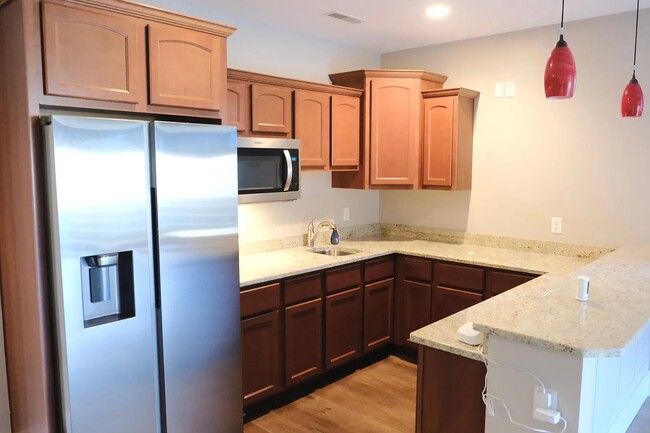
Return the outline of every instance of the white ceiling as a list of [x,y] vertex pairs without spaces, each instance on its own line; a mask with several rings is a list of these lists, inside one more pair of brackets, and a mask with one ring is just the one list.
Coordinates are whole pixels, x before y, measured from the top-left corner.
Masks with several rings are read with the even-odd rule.
[[[213,8],[241,23],[267,25],[382,53],[416,47],[465,39],[555,24],[559,25],[561,10],[561,0],[335,0],[325,1],[303,0],[184,0],[184,3],[193,3],[204,8]],[[565,22],[635,10],[636,0],[566,0]],[[424,13],[427,6],[444,3],[450,7],[451,13],[448,18],[436,21],[426,17]],[[360,24],[352,24],[322,15],[331,11],[339,11],[367,20]],[[641,8],[650,7],[650,0],[641,0]],[[156,0],[144,0],[156,4]]]

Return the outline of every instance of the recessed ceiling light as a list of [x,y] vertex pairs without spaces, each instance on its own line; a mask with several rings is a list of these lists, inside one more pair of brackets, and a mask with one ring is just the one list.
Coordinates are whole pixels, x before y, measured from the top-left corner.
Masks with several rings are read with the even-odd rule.
[[448,16],[450,12],[450,8],[448,6],[444,5],[433,5],[435,6],[431,6],[426,9],[426,13],[427,17],[434,19],[438,19],[443,18]]

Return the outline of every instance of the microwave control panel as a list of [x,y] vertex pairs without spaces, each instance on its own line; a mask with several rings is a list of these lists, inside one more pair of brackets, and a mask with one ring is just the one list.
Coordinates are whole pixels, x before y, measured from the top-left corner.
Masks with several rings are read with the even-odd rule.
[[289,191],[299,191],[299,182],[300,170],[299,157],[299,153],[297,149],[290,149],[289,151],[291,159],[292,169],[292,176]]

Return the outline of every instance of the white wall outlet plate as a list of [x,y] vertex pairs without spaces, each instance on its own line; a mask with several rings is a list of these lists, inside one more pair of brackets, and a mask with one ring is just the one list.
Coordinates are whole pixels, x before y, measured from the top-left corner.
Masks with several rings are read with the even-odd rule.
[[509,81],[505,83],[505,96],[508,97],[515,97],[516,95],[516,82],[514,81]]
[[562,234],[562,217],[552,217],[551,220],[551,233],[554,234]]
[[343,208],[343,221],[349,221],[350,219],[350,208]]

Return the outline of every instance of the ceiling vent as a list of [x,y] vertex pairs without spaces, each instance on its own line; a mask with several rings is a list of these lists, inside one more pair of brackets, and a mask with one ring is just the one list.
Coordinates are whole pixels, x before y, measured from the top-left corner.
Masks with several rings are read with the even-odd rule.
[[324,15],[340,20],[345,21],[349,23],[356,24],[365,22],[365,20],[358,18],[342,12],[337,11],[334,11],[326,13]]

